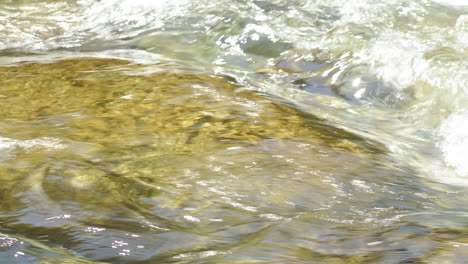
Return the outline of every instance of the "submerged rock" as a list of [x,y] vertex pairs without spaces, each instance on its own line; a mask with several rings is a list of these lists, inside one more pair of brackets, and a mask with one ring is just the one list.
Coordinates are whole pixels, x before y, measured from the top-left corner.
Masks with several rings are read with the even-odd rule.
[[[52,233],[63,234],[51,238],[52,243],[88,254],[89,259],[106,261],[115,260],[114,241],[118,239],[132,242],[135,261],[149,257],[154,260],[213,246],[222,253],[242,246],[243,237],[258,232],[271,222],[285,222],[307,216],[308,221],[329,221],[337,211],[345,218],[351,216],[358,222],[368,218],[342,208],[349,198],[342,193],[353,192],[353,199],[366,201],[362,206],[385,199],[390,193],[369,197],[368,192],[380,190],[378,184],[366,185],[366,179],[374,181],[393,170],[378,154],[385,152],[379,145],[329,125],[325,121],[300,111],[277,98],[241,87],[223,78],[194,71],[185,67],[168,63],[141,65],[122,60],[110,59],[82,58],[45,63],[26,63],[0,68],[0,114],[3,137],[11,139],[11,155],[0,162],[1,211],[12,212],[4,222],[8,228],[40,236]],[[24,148],[22,143],[36,138],[46,138],[60,144],[61,148],[34,147]],[[353,175],[360,175],[359,185],[349,185]],[[318,214],[304,213],[331,208]],[[295,232],[293,226],[285,225],[285,229]],[[211,240],[225,242],[212,244]],[[83,234],[81,230],[92,230]]]
[[[0,109],[0,116],[13,122],[29,122],[33,125],[51,124],[44,136],[52,134],[63,138],[95,144],[129,146],[151,144],[187,151],[196,151],[201,148],[205,151],[211,144],[238,142],[250,144],[270,139],[297,139],[315,145],[326,145],[334,148],[362,152],[365,146],[359,146],[364,140],[344,131],[326,125],[323,121],[295,109],[269,96],[239,87],[221,78],[191,72],[181,67],[178,73],[170,73],[173,69],[164,69],[165,65],[137,65],[119,59],[83,59],[65,60],[47,64],[33,63],[0,68],[2,109]],[[150,74],[138,74],[146,71]]]

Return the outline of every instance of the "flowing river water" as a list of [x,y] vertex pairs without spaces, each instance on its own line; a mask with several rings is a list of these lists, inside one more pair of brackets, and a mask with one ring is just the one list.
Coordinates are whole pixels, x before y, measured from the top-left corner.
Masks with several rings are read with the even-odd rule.
[[468,249],[468,3],[463,0],[255,0],[98,0],[0,0],[0,263],[467,263]]

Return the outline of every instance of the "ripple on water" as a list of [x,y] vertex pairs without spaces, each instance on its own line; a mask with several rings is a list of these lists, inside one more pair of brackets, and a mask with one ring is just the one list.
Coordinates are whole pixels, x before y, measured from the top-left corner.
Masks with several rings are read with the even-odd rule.
[[[433,196],[424,195],[429,187],[410,182],[417,180],[410,171],[393,162],[382,145],[328,125],[326,121],[300,111],[269,95],[244,89],[223,79],[179,67],[178,74],[165,71],[166,64],[143,65],[116,59],[81,58],[62,60],[47,64],[27,63],[9,67],[0,67],[3,106],[0,110],[4,131],[2,142],[10,147],[31,148],[3,161],[0,168],[1,198],[0,219],[7,231],[44,243],[24,246],[25,255],[47,261],[55,259],[72,260],[77,257],[95,261],[175,262],[211,261],[218,262],[266,262],[296,259],[305,263],[316,260],[359,262],[383,260],[391,262],[424,259],[440,246],[440,238],[431,235],[433,228],[423,221],[427,216],[407,214],[438,207]],[[446,224],[443,234],[460,229]],[[66,147],[51,150],[51,141]],[[440,204],[448,202],[441,191]],[[27,140],[11,139],[16,133]],[[458,241],[461,235],[457,233],[452,238]],[[58,245],[68,250],[59,250],[52,245]]]

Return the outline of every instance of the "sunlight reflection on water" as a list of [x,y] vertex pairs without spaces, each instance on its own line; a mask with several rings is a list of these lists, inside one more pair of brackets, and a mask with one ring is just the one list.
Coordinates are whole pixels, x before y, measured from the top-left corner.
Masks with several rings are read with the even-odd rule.
[[0,259],[28,263],[121,263],[290,263],[326,262],[331,263],[462,263],[467,257],[467,162],[466,106],[468,102],[466,58],[467,10],[463,1],[396,0],[256,1],[167,1],[86,1],[0,1],[0,150],[2,154],[0,166]]

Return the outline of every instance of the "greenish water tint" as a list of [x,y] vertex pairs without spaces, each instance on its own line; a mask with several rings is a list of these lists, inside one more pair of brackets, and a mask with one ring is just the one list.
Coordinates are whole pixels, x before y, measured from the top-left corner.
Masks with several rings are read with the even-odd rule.
[[113,0],[91,1],[0,1],[0,263],[465,263],[468,258],[467,128],[467,5],[455,0],[328,1],[173,1]]

